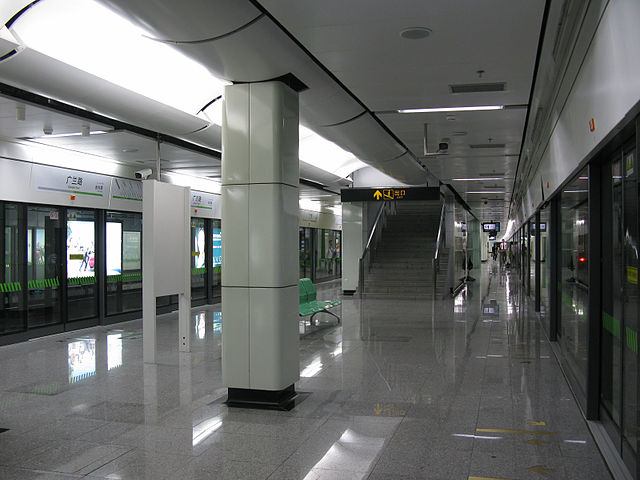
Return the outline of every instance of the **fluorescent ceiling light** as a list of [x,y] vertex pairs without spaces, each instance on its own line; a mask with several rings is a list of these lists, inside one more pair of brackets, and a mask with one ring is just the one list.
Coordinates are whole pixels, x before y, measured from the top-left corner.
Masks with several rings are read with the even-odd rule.
[[342,216],[342,205],[337,205],[339,206],[334,206],[328,207],[329,210],[333,212],[334,215],[338,216]]
[[472,194],[503,194],[506,192],[504,191],[469,191],[463,193]]
[[452,178],[451,181],[481,181],[488,180],[486,181],[495,180],[504,180],[504,177],[478,177],[476,178]]
[[500,110],[505,107],[502,105],[496,105],[492,106],[477,106],[455,107],[445,107],[425,108],[403,109],[397,110],[398,113],[426,113],[449,112],[454,112],[477,111],[485,111]]
[[202,65],[184,55],[170,45],[147,38],[145,32],[107,8],[92,0],[60,0],[36,3],[11,26],[11,31],[21,44],[115,84],[195,116],[203,106],[222,93],[224,85],[228,83],[215,77]]
[[162,176],[167,183],[169,183],[185,187],[189,187],[192,189],[210,193],[221,194],[221,185],[219,181],[184,174],[166,170],[162,172]]
[[303,210],[306,210],[316,212],[321,212],[322,208],[321,204],[319,202],[307,199],[299,199],[299,208]]
[[[68,137],[83,136],[82,132],[76,132],[72,133],[68,133],[54,134],[47,135],[47,134],[37,137],[32,138],[38,139],[42,139],[61,138]],[[105,134],[110,133],[107,131],[99,130],[97,131],[92,131],[88,133],[89,134],[84,136]]]
[[334,143],[327,140],[304,126],[300,125],[299,130],[299,159],[303,162],[314,166],[339,177],[346,178],[346,176],[359,169],[368,166],[349,152],[344,150]]

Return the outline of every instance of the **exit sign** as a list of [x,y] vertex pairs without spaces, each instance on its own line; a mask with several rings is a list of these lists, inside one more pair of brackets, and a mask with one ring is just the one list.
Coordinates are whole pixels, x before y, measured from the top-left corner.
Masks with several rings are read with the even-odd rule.
[[439,200],[440,196],[440,187],[381,187],[377,188],[350,188],[341,190],[341,202],[378,201],[402,201],[406,200],[419,201],[428,201]]

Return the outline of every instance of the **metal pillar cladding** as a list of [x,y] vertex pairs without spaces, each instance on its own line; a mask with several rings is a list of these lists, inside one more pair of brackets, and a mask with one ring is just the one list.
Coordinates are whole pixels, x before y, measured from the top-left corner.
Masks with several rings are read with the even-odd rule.
[[298,142],[299,107],[297,93],[279,81],[225,86],[222,134],[222,213],[224,262],[222,268],[222,363],[223,383],[228,389],[227,406],[290,409],[294,406],[295,392],[294,384],[299,378],[298,287],[298,193],[299,175]]

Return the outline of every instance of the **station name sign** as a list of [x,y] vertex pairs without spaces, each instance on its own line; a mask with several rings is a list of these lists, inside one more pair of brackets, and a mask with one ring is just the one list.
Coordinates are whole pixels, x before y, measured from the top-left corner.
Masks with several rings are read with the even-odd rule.
[[341,202],[380,201],[401,201],[405,200],[416,201],[431,201],[440,199],[440,187],[380,187],[378,188],[355,188],[341,189]]

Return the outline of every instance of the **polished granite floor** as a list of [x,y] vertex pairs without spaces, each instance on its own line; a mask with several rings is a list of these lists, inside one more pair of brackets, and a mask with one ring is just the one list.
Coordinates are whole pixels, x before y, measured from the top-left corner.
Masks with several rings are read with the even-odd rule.
[[[303,328],[300,350],[301,378],[297,385],[302,401],[290,412],[228,409],[223,403],[226,394],[221,381],[221,317],[217,306],[193,309],[193,352],[185,355],[177,352],[177,320],[174,314],[159,317],[159,364],[142,364],[141,321],[75,332],[0,348],[0,428],[9,429],[0,434],[0,479],[278,479],[365,479],[516,480],[539,479],[611,479],[535,315],[523,305],[516,277],[500,274],[487,264],[476,282],[454,300],[423,301],[392,299],[342,299],[342,326],[327,318],[322,329]],[[338,282],[318,287],[319,299],[339,296]]]

